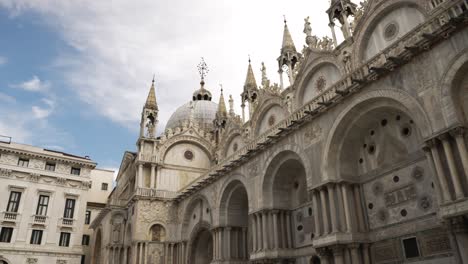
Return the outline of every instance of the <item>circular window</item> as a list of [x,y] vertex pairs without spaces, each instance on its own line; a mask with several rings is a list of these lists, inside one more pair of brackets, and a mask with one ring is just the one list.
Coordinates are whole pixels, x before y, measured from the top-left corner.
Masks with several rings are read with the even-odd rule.
[[268,124],[269,126],[273,126],[275,124],[276,120],[274,115],[271,115],[268,120]]
[[302,231],[303,230],[303,226],[301,225],[300,224],[297,228],[298,231]]
[[191,161],[192,159],[193,161],[194,156],[193,152],[189,150],[187,150],[186,152],[185,150],[184,156],[186,159]]
[[361,164],[363,163],[363,159],[361,157],[359,160],[360,165]]
[[405,137],[409,137],[411,134],[411,128],[409,127],[405,127],[401,130],[401,134]]
[[400,216],[406,217],[407,215],[408,214],[406,209],[402,209],[404,210],[401,210],[400,214],[402,215]]
[[374,154],[376,149],[375,145],[370,145],[368,148],[368,153],[370,154]]
[[371,129],[370,134],[372,137],[375,133],[375,131],[373,130],[372,131]]
[[386,126],[388,122],[387,119],[383,119],[381,122],[381,124],[384,128]]
[[394,176],[393,179],[393,180],[395,183],[399,182],[400,178],[398,176]]
[[401,120],[401,116],[399,115],[397,115],[396,118],[397,121],[400,121]]
[[397,23],[395,22],[391,22],[385,26],[384,33],[384,38],[388,41],[393,39],[397,36],[399,32],[399,28]]
[[369,203],[368,206],[368,208],[372,210],[374,207],[373,203]]
[[367,144],[363,144],[363,148],[366,149],[367,148]]

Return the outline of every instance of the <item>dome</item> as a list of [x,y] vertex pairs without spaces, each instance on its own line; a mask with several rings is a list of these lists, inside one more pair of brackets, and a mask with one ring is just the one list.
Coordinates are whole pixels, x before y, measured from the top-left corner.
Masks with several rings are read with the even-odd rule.
[[[215,118],[218,106],[217,104],[211,101],[205,100],[198,100],[196,101],[192,101],[185,104],[178,108],[171,116],[168,122],[167,121],[166,129],[174,129],[180,126],[185,122],[190,121],[192,114],[193,122],[201,126],[199,127],[213,129],[213,121]],[[192,112],[192,107],[193,109],[193,114]]]

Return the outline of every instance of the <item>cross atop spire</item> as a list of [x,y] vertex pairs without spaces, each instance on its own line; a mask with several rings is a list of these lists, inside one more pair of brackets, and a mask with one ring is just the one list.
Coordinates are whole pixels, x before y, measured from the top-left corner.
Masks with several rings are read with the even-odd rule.
[[155,88],[155,75],[153,75],[152,84],[149,91],[145,105],[145,108],[156,110],[158,109],[157,102],[156,103]]
[[287,23],[286,17],[284,17],[284,25],[283,40],[282,45],[281,52],[284,53],[288,51],[296,52],[295,44],[294,43],[288,28]]
[[201,57],[201,62],[199,63],[197,67],[198,67],[199,74],[201,78],[201,82],[205,83],[204,82],[204,79],[209,71],[208,65],[206,63],[203,57]]

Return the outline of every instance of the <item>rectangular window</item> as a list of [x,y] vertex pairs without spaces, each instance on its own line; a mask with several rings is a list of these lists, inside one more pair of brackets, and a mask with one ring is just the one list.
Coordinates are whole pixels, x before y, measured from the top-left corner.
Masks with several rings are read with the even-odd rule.
[[14,213],[18,212],[20,202],[21,198],[21,192],[11,191],[7,208],[7,212],[14,212]]
[[39,198],[36,213],[36,215],[46,216],[47,214],[48,205],[49,201],[49,196],[44,195],[40,195]]
[[80,174],[80,168],[76,168],[72,167],[71,169],[71,173],[72,175],[76,175],[79,176]]
[[43,230],[32,230],[31,241],[30,239],[30,244],[40,245],[42,240]]
[[1,231],[0,232],[0,242],[6,243],[10,243],[11,241],[13,230],[13,228],[9,227],[2,227]]
[[29,159],[24,159],[20,158],[18,161],[18,166],[24,167],[28,167],[29,163]]
[[70,238],[71,234],[66,232],[61,232],[60,235],[59,246],[64,247],[68,247],[70,242]]
[[85,224],[90,224],[91,215],[91,211],[87,210],[85,216]]
[[82,240],[82,245],[87,246],[89,245],[90,237],[89,235],[83,235]]
[[108,190],[108,183],[102,183],[101,190],[105,190],[104,191]]
[[64,214],[63,218],[72,219],[73,219],[74,215],[75,204],[75,200],[73,199],[66,199]]
[[45,168],[45,170],[50,171],[55,171],[56,164],[54,163],[46,163]]
[[411,258],[415,258],[420,256],[417,240],[414,236],[413,238],[404,239],[403,242],[404,249],[405,255],[407,259]]

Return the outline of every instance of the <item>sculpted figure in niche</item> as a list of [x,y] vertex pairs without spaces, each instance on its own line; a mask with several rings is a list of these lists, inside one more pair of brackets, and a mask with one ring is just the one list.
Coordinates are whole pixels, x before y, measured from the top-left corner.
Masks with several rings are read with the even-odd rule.
[[345,70],[347,74],[351,73],[352,71],[351,60],[351,56],[349,52],[345,51],[343,53],[343,59],[342,59],[345,65]]
[[112,231],[113,237],[113,242],[118,243],[120,239],[120,235],[121,225],[120,223],[113,225],[113,233]]
[[151,227],[151,241],[156,242],[164,242],[165,238],[165,231],[163,226],[156,224]]

